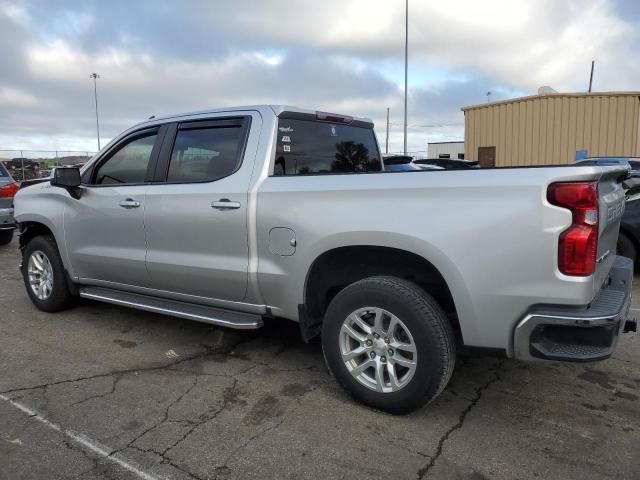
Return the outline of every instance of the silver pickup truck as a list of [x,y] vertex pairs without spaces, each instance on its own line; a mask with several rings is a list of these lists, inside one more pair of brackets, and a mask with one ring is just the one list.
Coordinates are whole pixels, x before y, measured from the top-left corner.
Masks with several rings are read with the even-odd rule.
[[525,360],[594,361],[609,358],[626,323],[633,273],[631,261],[614,253],[625,197],[623,182],[629,167],[571,166],[528,168],[384,172],[371,120],[281,106],[251,106],[198,112],[149,120],[122,133],[82,168],[56,169],[53,179],[21,189],[14,200],[23,260],[21,267],[28,296],[39,309],[52,312],[69,307],[77,296],[233,328],[257,329],[269,318],[282,317],[299,323],[304,340],[320,335],[327,365],[340,384],[356,398],[379,409],[397,413],[410,411],[432,400],[444,389],[453,371],[457,349],[460,345],[500,350],[509,357]]

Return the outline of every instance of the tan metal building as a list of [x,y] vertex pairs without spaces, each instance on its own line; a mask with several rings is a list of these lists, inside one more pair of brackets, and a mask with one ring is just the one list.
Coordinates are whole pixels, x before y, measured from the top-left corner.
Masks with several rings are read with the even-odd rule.
[[640,156],[640,92],[603,92],[599,93],[558,93],[525,97],[462,108],[465,116],[465,159],[478,160],[484,166],[518,166],[573,163],[578,158],[586,156]]

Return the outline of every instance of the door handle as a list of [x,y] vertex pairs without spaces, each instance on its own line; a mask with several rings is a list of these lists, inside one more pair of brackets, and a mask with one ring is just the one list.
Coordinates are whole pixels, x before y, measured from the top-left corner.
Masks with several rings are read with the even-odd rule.
[[228,199],[224,198],[217,201],[213,201],[211,204],[211,207],[220,210],[224,210],[237,209],[241,207],[241,206],[240,202],[231,201]]
[[122,208],[128,209],[137,208],[141,206],[140,202],[136,201],[137,200],[131,198],[127,198],[127,199],[121,201],[119,204]]

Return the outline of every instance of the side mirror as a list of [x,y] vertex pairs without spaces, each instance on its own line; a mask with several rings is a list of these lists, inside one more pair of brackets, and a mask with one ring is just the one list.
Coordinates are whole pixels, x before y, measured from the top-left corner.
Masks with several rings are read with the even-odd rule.
[[56,168],[51,182],[52,186],[63,188],[68,191],[71,196],[76,199],[79,199],[81,195],[81,188],[80,190],[81,180],[80,169],[77,167],[63,167],[61,168]]

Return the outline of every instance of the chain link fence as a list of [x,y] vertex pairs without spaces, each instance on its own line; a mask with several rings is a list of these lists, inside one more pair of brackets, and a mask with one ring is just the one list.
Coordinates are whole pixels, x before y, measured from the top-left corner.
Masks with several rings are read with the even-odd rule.
[[59,166],[81,165],[87,162],[96,152],[88,151],[62,151],[56,150],[52,151],[40,150],[0,150],[0,160],[15,180],[19,182],[37,178],[48,177],[51,173],[51,169]]

